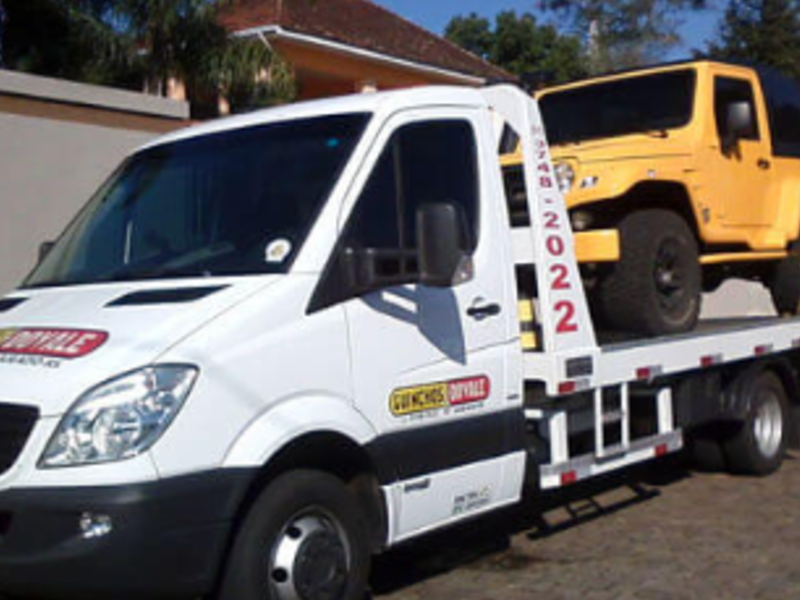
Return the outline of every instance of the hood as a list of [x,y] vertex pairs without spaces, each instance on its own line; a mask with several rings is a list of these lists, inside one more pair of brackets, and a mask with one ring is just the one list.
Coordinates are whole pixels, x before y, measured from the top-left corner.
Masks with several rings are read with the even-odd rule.
[[671,132],[667,138],[655,137],[659,134],[638,134],[559,145],[551,148],[554,160],[573,160],[583,164],[588,164],[600,162],[608,162],[683,156],[690,154],[692,150],[682,134]]
[[113,377],[154,362],[169,349],[206,324],[254,294],[286,276],[256,276],[252,277],[108,284],[18,291],[0,301],[0,401],[36,405],[44,416],[60,416],[88,389]]

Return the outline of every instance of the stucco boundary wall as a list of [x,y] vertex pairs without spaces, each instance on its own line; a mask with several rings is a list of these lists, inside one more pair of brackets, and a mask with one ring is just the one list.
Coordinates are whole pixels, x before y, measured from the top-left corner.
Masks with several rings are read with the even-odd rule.
[[128,153],[159,135],[189,125],[189,107],[187,103],[131,92],[0,70],[0,295],[16,287],[35,264],[39,245],[57,237],[71,218]]

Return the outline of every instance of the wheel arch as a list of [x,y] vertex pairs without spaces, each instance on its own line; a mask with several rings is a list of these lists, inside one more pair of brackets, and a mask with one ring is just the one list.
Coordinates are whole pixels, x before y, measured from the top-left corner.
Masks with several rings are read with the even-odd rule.
[[593,228],[615,227],[626,216],[638,210],[657,208],[671,211],[679,215],[686,221],[696,238],[699,245],[703,246],[702,236],[700,234],[699,217],[696,213],[690,192],[682,182],[667,180],[641,181],[629,189],[623,194],[614,198],[599,200],[595,202],[580,205],[572,209],[573,211],[584,210],[589,211],[597,221]]
[[[241,497],[230,528],[228,539],[217,570],[215,590],[221,585],[236,538],[249,512],[268,485],[281,475],[294,470],[317,470],[334,475],[344,483],[364,509],[373,553],[384,550],[389,537],[391,513],[390,498],[386,497],[381,487],[378,472],[365,446],[365,440],[375,436],[366,437],[368,424],[362,419],[361,427],[333,427],[331,423],[307,424],[303,431],[293,436],[285,436],[278,445],[272,446],[272,450],[263,452],[263,462],[250,467],[254,472],[249,484]],[[258,433],[265,433],[265,428],[257,422],[248,428],[250,438]],[[229,453],[229,463],[234,464],[233,459],[241,460],[245,453],[241,451]],[[334,403],[344,412],[353,409],[339,402]],[[258,420],[263,421],[277,416],[271,411]],[[252,441],[248,440],[244,445],[252,447]]]
[[309,396],[291,396],[273,403],[271,407],[257,416],[247,424],[231,445],[223,461],[223,466],[227,468],[244,467],[260,467],[270,462],[281,450],[292,442],[307,435],[320,432],[332,432],[351,440],[358,445],[364,446],[376,438],[377,432],[370,422],[346,399],[320,394]]
[[295,469],[310,469],[324,471],[341,479],[365,507],[375,550],[381,549],[388,538],[390,505],[381,488],[378,470],[367,449],[368,444],[375,439],[376,433],[369,422],[346,401],[334,398],[316,397],[291,399],[266,412],[248,426],[226,457],[225,466],[254,469],[255,473],[241,503],[234,526],[234,531],[265,487],[279,475]]
[[335,476],[346,484],[365,511],[373,549],[377,551],[383,548],[388,538],[389,528],[389,512],[388,501],[381,488],[377,470],[366,449],[351,438],[339,432],[320,430],[306,433],[282,446],[257,472],[240,508],[239,519],[243,518],[266,486],[277,477],[290,471],[302,469],[318,470]]

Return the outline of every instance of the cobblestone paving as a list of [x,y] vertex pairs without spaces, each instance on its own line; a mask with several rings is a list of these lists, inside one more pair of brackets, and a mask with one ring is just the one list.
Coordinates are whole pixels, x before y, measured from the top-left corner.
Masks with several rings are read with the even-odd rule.
[[539,500],[539,509],[530,502],[517,511],[481,521],[395,551],[377,559],[372,580],[375,600],[800,600],[800,454],[795,454],[778,474],[764,480],[687,471],[676,463],[662,462],[610,480],[572,491],[569,498]]

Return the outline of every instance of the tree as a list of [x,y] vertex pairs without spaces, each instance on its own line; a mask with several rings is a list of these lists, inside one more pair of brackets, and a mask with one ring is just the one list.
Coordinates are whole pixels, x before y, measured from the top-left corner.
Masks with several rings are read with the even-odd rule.
[[[227,46],[225,51],[212,57],[206,85],[216,87],[229,104],[232,112],[242,112],[256,107],[276,105],[294,100],[297,90],[292,71],[283,60],[263,43],[234,37]],[[253,66],[260,66],[254,73]]]
[[542,9],[552,11],[565,20],[571,30],[583,36],[589,57],[590,71],[598,73],[657,62],[663,53],[681,41],[677,31],[681,12],[687,8],[696,9],[706,6],[705,0],[541,0]]
[[513,11],[505,11],[497,14],[493,27],[490,21],[475,14],[456,17],[448,24],[445,34],[448,39],[486,60],[522,78],[534,76],[537,84],[559,83],[578,78],[586,74],[584,55],[578,38],[559,34],[553,26],[539,24],[532,14],[519,15]]
[[489,20],[472,13],[467,16],[457,16],[451,19],[446,28],[445,37],[475,55],[488,60],[491,52],[495,36]]
[[81,43],[75,34],[75,28],[68,5],[52,0],[1,0],[3,4],[3,29],[0,41],[2,45],[3,67],[66,78],[87,80],[92,79],[83,66],[91,56],[91,48]]
[[230,37],[216,19],[217,10],[226,0],[2,0],[9,16],[2,40],[7,66],[20,70],[89,82],[147,90],[155,94],[166,95],[172,82],[184,83],[196,117],[215,114],[219,94],[233,93],[236,97],[229,102],[233,110],[242,110],[293,98],[293,85],[288,67],[261,41],[246,41]]
[[728,5],[716,40],[708,46],[707,53],[709,57],[726,60],[745,61],[773,67],[800,80],[800,2],[796,0],[731,0]]

